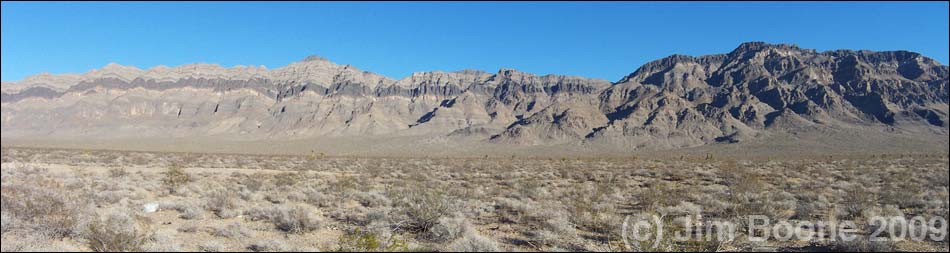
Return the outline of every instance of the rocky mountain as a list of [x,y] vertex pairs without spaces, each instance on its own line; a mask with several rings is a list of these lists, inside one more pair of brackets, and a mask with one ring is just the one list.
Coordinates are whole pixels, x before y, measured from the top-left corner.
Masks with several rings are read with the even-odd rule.
[[83,138],[87,139],[134,138],[186,138],[193,137],[253,140],[366,137],[447,138],[475,142],[515,145],[539,145],[605,143],[632,148],[666,149],[748,141],[780,133],[859,129],[864,131],[948,138],[948,67],[919,54],[905,51],[881,52],[843,50],[822,52],[786,45],[749,42],[726,54],[695,57],[675,55],[646,64],[616,82],[569,76],[550,75],[540,76],[504,68],[496,73],[467,70],[455,72],[421,72],[399,81],[313,56],[277,69],[241,66],[230,68],[206,64],[140,69],[113,64],[84,74],[55,75],[43,74],[2,85],[2,134],[4,138]]

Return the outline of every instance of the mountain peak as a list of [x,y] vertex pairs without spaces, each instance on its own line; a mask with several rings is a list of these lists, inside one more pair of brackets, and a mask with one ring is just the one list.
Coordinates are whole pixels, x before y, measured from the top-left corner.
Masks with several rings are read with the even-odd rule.
[[801,50],[798,46],[794,44],[772,44],[765,42],[757,41],[749,42],[741,43],[732,53],[745,52],[750,52],[776,48],[781,49],[786,49]]
[[122,65],[114,62],[110,62],[101,68],[100,70],[106,71],[117,70],[125,70],[138,69],[135,67]]
[[302,62],[329,62],[329,60],[328,59],[318,55],[310,55],[303,59]]

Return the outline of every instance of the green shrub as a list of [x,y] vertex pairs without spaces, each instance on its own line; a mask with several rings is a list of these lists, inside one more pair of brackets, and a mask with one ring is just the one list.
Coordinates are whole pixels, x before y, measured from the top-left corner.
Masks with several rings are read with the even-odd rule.
[[167,169],[163,174],[162,185],[172,193],[176,193],[179,188],[184,185],[189,183],[193,180],[191,176],[180,167],[172,166]]
[[357,229],[353,231],[349,231],[343,234],[339,239],[338,252],[409,252],[408,245],[405,241],[401,240],[394,236],[387,241],[380,240],[379,236],[375,234],[361,231]]

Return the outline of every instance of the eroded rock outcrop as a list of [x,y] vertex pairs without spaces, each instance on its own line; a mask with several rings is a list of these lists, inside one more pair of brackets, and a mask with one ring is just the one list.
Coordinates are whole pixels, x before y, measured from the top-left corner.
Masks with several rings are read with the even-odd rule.
[[539,76],[507,68],[494,73],[470,70],[454,72],[420,72],[398,81],[314,56],[272,71],[262,67],[223,67],[206,63],[144,70],[114,64],[80,75],[39,75],[14,83],[3,83],[2,129],[4,137],[57,136],[90,138],[183,137],[193,136],[253,139],[289,139],[328,136],[440,136],[517,145],[536,145],[593,142],[616,143],[631,147],[674,148],[698,146],[718,142],[741,142],[778,132],[813,131],[824,128],[865,128],[893,132],[900,129],[947,138],[948,67],[919,54],[905,51],[881,52],[843,50],[822,52],[785,45],[746,42],[730,53],[696,57],[677,55],[650,62],[616,82],[578,77],[551,75]]

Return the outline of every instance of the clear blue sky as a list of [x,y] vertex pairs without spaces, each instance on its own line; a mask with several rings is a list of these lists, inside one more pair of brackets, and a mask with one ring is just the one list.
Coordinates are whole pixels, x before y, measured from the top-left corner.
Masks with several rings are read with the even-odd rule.
[[270,68],[280,67],[314,54],[398,79],[419,71],[477,69],[493,72],[504,67],[540,74],[556,73],[601,78],[614,81],[631,72],[645,62],[674,54],[698,55],[729,52],[742,42],[794,43],[802,47],[823,50],[839,49],[910,50],[932,57],[944,64],[948,63],[948,2],[912,3],[856,2],[834,3],[801,2],[795,3],[702,3],[644,2],[558,3],[530,2],[506,3],[486,2],[460,3],[420,2],[353,3],[259,2],[213,3],[187,2],[135,3],[108,2],[96,3],[46,3],[2,2],[2,80],[18,80],[37,73],[78,73],[101,67],[111,62],[148,68],[158,65],[172,66],[199,62],[225,65],[264,65]]

